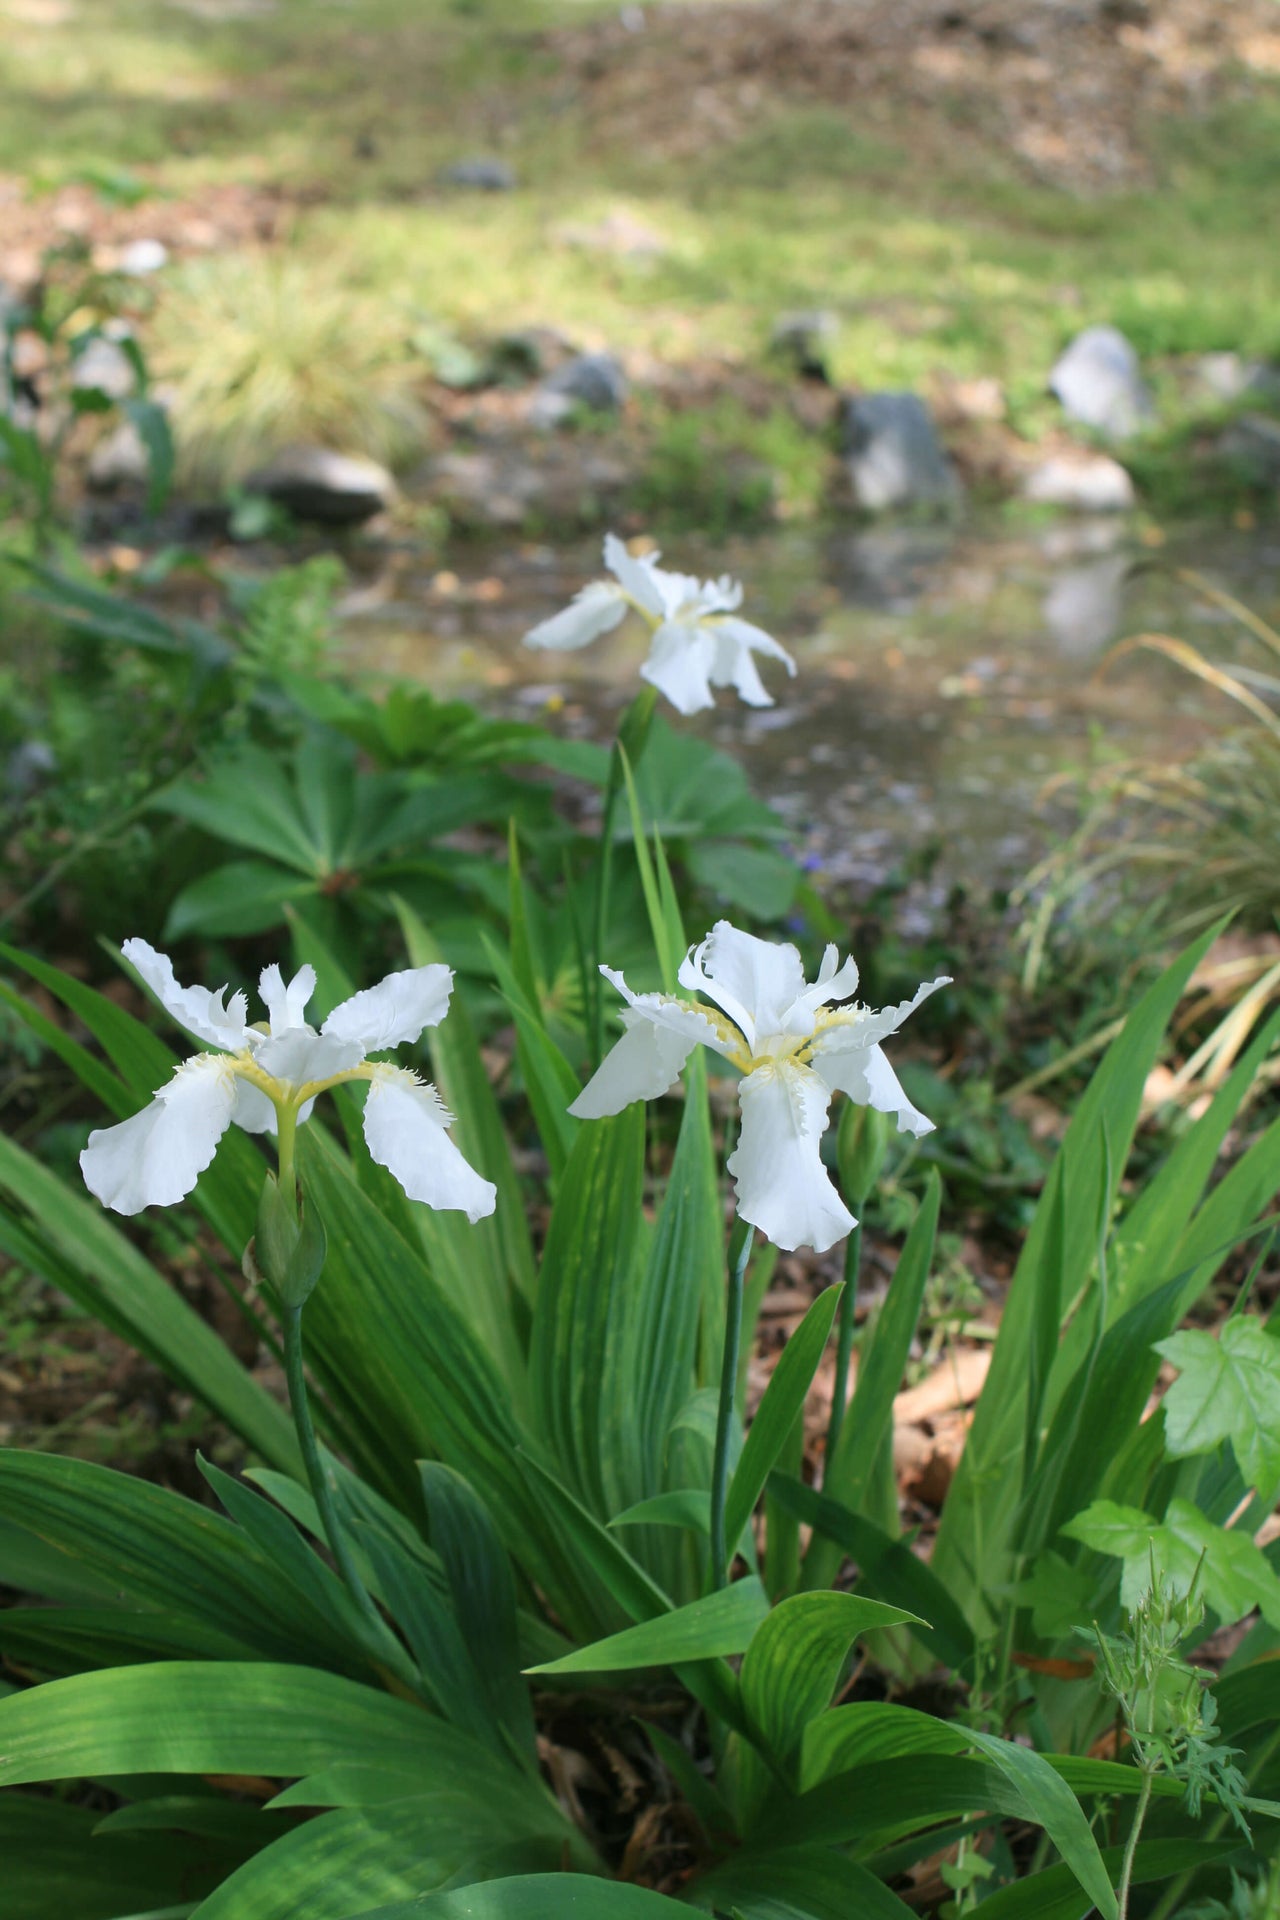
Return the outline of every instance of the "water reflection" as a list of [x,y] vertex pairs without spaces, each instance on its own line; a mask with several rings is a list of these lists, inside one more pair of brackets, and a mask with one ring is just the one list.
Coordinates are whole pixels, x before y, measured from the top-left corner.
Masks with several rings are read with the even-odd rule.
[[[1223,659],[1251,659],[1250,646],[1229,626],[1202,627],[1204,608],[1171,569],[1193,565],[1270,618],[1280,612],[1280,541],[1275,533],[1179,532],[1153,553],[1114,522],[1062,522],[1030,534],[907,525],[841,533],[786,529],[749,540],[669,539],[664,563],[694,573],[736,572],[747,584],[744,612],[793,648],[801,671],[794,681],[768,679],[779,705],[754,713],[725,697],[715,714],[674,721],[739,755],[755,788],[788,817],[801,856],[831,877],[865,889],[926,848],[937,852],[932,880],[919,883],[923,913],[955,882],[985,888],[1024,872],[1047,831],[1035,805],[1047,778],[1069,768],[1086,772],[1100,755],[1145,752],[1179,755],[1235,716],[1227,704],[1165,660],[1136,653],[1105,666],[1105,649],[1119,635],[1151,628],[1188,635]],[[635,686],[646,637],[630,624],[578,655],[531,654],[520,649],[521,634],[600,572],[597,541],[500,553],[470,547],[434,573],[408,554],[347,602],[343,649],[352,662],[423,678],[441,693],[462,692],[494,711],[544,712],[565,732],[604,738]]]

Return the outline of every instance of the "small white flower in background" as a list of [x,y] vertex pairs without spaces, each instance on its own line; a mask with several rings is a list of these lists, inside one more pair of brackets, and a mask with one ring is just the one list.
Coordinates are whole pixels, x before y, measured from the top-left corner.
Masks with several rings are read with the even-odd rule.
[[711,1006],[665,994],[633,994],[618,971],[600,969],[628,1002],[623,1034],[569,1111],[586,1119],[615,1114],[636,1100],[657,1098],[672,1088],[696,1044],[706,1044],[742,1070],[740,1139],[726,1166],[735,1179],[738,1213],[785,1251],[808,1245],[822,1253],[856,1225],[824,1168],[820,1146],[834,1092],[896,1117],[899,1129],[920,1136],[933,1127],[908,1101],[879,1043],[896,1030],[927,996],[950,981],[944,976],[920,987],[911,1000],[880,1011],[845,1004],[857,990],[858,972],[852,958],[839,966],[836,946],[828,945],[815,983],[805,984],[802,960],[795,946],[758,939],[721,920],[679,967],[679,984],[708,996]]
[[365,1056],[412,1040],[445,1017],[452,989],[452,971],[440,964],[396,972],[337,1006],[317,1032],[303,1017],[316,983],[314,969],[305,965],[287,986],[276,964],[263,970],[259,989],[270,1019],[266,1026],[250,1026],[245,994],[179,986],[170,960],[141,939],[129,939],[121,950],[178,1024],[212,1049],[184,1062],[146,1108],[117,1126],[92,1132],[79,1161],[86,1185],[99,1200],[121,1214],[132,1215],[149,1205],[172,1205],[190,1193],[232,1121],[251,1132],[274,1131],[281,1107],[307,1120],[317,1095],[336,1084],[362,1079],[370,1083],[362,1126],[372,1158],[389,1169],[409,1197],[437,1208],[464,1210],[472,1222],[494,1211],[497,1189],[473,1170],[447,1135],[451,1117],[434,1089],[409,1071]]
[[792,676],[796,672],[794,660],[769,634],[737,616],[743,588],[726,576],[709,582],[660,569],[657,554],[635,559],[616,535],[606,536],[603,557],[615,580],[595,582],[582,589],[566,609],[527,632],[524,643],[530,647],[569,651],[579,649],[618,626],[629,610],[638,613],[652,629],[651,649],[640,675],[660,690],[686,716],[715,705],[712,687],[733,686],[746,704],[762,707],[774,704],[761,681],[753,656],[757,653],[782,661]]

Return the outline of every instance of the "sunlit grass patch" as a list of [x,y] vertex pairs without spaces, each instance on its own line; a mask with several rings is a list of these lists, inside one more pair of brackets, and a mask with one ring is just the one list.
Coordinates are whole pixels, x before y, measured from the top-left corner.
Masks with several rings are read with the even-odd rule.
[[422,442],[426,419],[416,394],[423,372],[410,347],[412,321],[408,309],[363,297],[315,264],[290,257],[248,252],[187,267],[166,294],[157,326],[156,365],[174,389],[173,410],[183,465],[190,479],[216,485],[234,482],[283,446],[309,441],[395,463]]

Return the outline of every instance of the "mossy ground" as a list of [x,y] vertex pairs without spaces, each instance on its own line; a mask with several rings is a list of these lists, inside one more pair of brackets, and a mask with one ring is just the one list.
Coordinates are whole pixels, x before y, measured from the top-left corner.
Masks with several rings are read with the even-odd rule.
[[[155,0],[11,0],[0,50],[0,166],[36,196],[76,179],[130,172],[148,192],[192,202],[232,182],[281,193],[286,211],[272,243],[323,279],[474,336],[541,322],[583,343],[678,363],[715,358],[762,367],[772,322],[786,309],[826,307],[840,323],[828,358],[837,383],[926,389],[940,378],[994,377],[1003,386],[1011,429],[1034,441],[1058,419],[1044,379],[1061,344],[1084,323],[1108,320],[1126,329],[1144,356],[1161,404],[1161,429],[1132,453],[1150,505],[1176,507],[1186,492],[1184,446],[1216,418],[1176,374],[1175,357],[1220,347],[1280,356],[1280,255],[1264,241],[1274,214],[1274,155],[1280,142],[1280,84],[1261,75],[1216,108],[1145,129],[1149,184],[1092,198],[1036,178],[973,119],[972,103],[942,100],[958,137],[920,139],[910,111],[870,116],[772,95],[764,73],[748,125],[690,155],[593,116],[552,32],[610,12],[588,0],[530,0],[516,12],[494,0],[280,1],[271,11],[192,9]],[[811,449],[787,420],[780,372],[778,409],[747,409],[729,437],[780,474],[780,495],[802,512],[821,490]],[[576,245],[563,228],[589,228],[620,208],[660,236],[664,252],[630,255]],[[720,495],[675,427],[664,435],[649,491]],[[519,189],[496,195],[440,187],[441,168],[475,152],[497,153],[517,171]],[[707,439],[713,461],[723,454],[728,415]]]

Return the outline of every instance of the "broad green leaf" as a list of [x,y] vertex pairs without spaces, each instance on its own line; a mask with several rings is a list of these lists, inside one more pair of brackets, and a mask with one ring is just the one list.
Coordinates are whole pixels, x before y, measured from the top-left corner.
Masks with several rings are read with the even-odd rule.
[[[931,1564],[945,1584],[971,1593],[974,1617],[990,1618],[988,1597],[1007,1579],[1009,1530],[1023,1494],[1022,1468],[1027,1427],[1027,1356],[1033,1340],[1033,1324],[1045,1313],[1058,1320],[1089,1279],[1097,1258],[1097,1224],[1109,1219],[1118,1185],[1125,1172],[1144,1086],[1169,1019],[1190,976],[1219,932],[1214,926],[1175,961],[1135,1007],[1092,1078],[1060,1148],[1062,1193],[1056,1202],[1051,1180],[1032,1223],[1007,1298],[989,1375],[949,1494]],[[1065,1229],[1066,1239],[1059,1247],[1054,1236]]]
[[1105,1920],[1115,1920],[1117,1909],[1111,1880],[1103,1864],[1093,1832],[1076,1797],[1043,1756],[1032,1749],[978,1730],[970,1730],[971,1741],[1023,1796],[1028,1815],[1041,1826]]
[[864,1866],[824,1848],[784,1848],[769,1853],[747,1847],[690,1885],[686,1896],[693,1906],[723,1912],[731,1909],[745,1920],[908,1920],[914,1911]]
[[710,1494],[706,1489],[680,1488],[639,1502],[615,1516],[607,1524],[611,1530],[619,1527],[646,1525],[681,1528],[708,1535],[710,1527]]
[[[255,1662],[158,1662],[64,1678],[0,1700],[0,1785],[135,1773],[301,1775],[326,1766],[337,1752],[349,1760],[424,1768],[435,1785],[455,1784],[460,1791],[492,1792],[497,1762],[465,1735],[414,1706],[337,1675],[301,1666]],[[514,1777],[514,1769],[501,1769],[496,1778]]]
[[643,1185],[644,1109],[636,1104],[612,1120],[590,1123],[580,1129],[561,1182],[541,1262],[530,1350],[530,1370],[535,1424],[583,1501],[602,1518],[625,1501],[633,1488],[644,1491],[639,1459],[642,1425],[632,1381],[619,1377],[612,1362],[644,1254]]
[[784,1349],[752,1421],[730,1485],[726,1503],[725,1536],[732,1555],[804,1403],[822,1356],[843,1287],[838,1283],[826,1289],[809,1309]]
[[740,1673],[743,1704],[757,1741],[785,1767],[793,1760],[807,1725],[827,1708],[852,1643],[861,1634],[912,1619],[904,1610],[847,1593],[797,1594],[781,1602],[761,1625],[746,1650]]
[[[183,1914],[246,1856],[247,1847],[207,1835],[104,1830],[100,1810],[31,1794],[9,1793],[0,1797],[0,1853],[5,1920],[118,1920],[122,1916],[176,1907]],[[262,1841],[270,1837],[272,1827],[264,1820]]]
[[551,1874],[501,1879],[426,1896],[421,1899],[352,1914],[348,1920],[674,1920],[677,1913],[688,1916],[682,1903],[638,1887],[597,1879],[588,1874]]
[[1264,1505],[1270,1505],[1280,1480],[1280,1343],[1257,1318],[1240,1316],[1228,1320],[1217,1337],[1207,1331],[1185,1330],[1157,1343],[1156,1351],[1180,1372],[1162,1401],[1167,1449],[1175,1458],[1211,1452],[1230,1441],[1245,1485],[1256,1490]]
[[[532,1484],[540,1494],[544,1520],[592,1572],[616,1604],[634,1622],[651,1621],[674,1610],[669,1597],[646,1571],[555,1477],[530,1456],[523,1461]],[[745,1731],[736,1678],[725,1664],[712,1660],[679,1665],[677,1675],[700,1702],[740,1731]]]
[[768,1613],[768,1599],[756,1578],[748,1577],[696,1601],[578,1650],[562,1658],[532,1670],[536,1673],[561,1674],[619,1671],[655,1666],[674,1666],[680,1663],[738,1654],[747,1649]]
[[1189,1500],[1172,1499],[1162,1522],[1135,1508],[1098,1500],[1061,1530],[1096,1551],[1122,1559],[1121,1604],[1133,1610],[1150,1584],[1152,1557],[1157,1571],[1185,1594],[1200,1569],[1199,1588],[1208,1607],[1224,1626],[1234,1623],[1258,1608],[1265,1620],[1280,1628],[1280,1578],[1250,1537],[1212,1524]]
[[123,409],[141,440],[148,459],[148,479],[146,506],[148,514],[155,515],[164,504],[172,483],[175,460],[174,442],[166,409],[154,401],[137,396],[124,399]]
[[561,1866],[566,1850],[590,1864],[591,1854],[547,1796],[512,1773],[509,1787],[496,1772],[487,1794],[445,1783],[383,1807],[341,1809],[308,1822],[244,1865],[198,1908],[194,1920],[321,1920],[345,1920],[369,1900],[400,1901],[485,1874],[489,1863],[517,1844],[526,1870]]
[[174,943],[196,932],[213,938],[244,937],[285,925],[287,907],[317,897],[320,883],[287,867],[260,860],[236,860],[217,866],[182,888],[172,902],[165,920],[163,938]]
[[422,1463],[421,1475],[432,1546],[441,1559],[459,1627],[479,1680],[480,1705],[487,1718],[504,1730],[516,1753],[532,1761],[535,1755],[535,1731],[528,1688],[521,1676],[515,1581],[509,1557],[484,1506],[463,1477],[441,1463]]
[[[465,1004],[455,991],[447,1018],[426,1035],[436,1083],[455,1118],[454,1138],[467,1159],[498,1187],[498,1202],[493,1216],[474,1225],[475,1243],[491,1261],[496,1275],[506,1278],[526,1297],[533,1294],[535,1267],[522,1190],[515,1169],[497,1101],[480,1055],[479,1044]],[[393,899],[410,963],[415,967],[448,960],[417,916],[403,900]]]
[[39,1537],[47,1553],[56,1555],[55,1577],[70,1580],[84,1572],[95,1590],[108,1592],[122,1610],[121,1629],[143,1629],[154,1612],[159,1624],[176,1617],[198,1650],[220,1655],[253,1653],[265,1659],[299,1658],[345,1671],[364,1671],[367,1662],[321,1607],[303,1595],[229,1519],[172,1491],[95,1464],[53,1454],[0,1450],[0,1516]]
[[[1088,1920],[1096,1906],[1065,1864],[1059,1864],[1029,1876],[987,1896],[982,1902],[983,1920]],[[1222,1861],[1240,1849],[1236,1841],[1219,1842],[1184,1839],[1164,1839],[1138,1843],[1133,1860],[1132,1885],[1147,1885]],[[1123,1868],[1123,1847],[1106,1848],[1100,1856],[1109,1879],[1117,1882]]]
[[860,1584],[874,1595],[915,1615],[919,1609],[918,1622],[909,1627],[914,1637],[948,1667],[958,1671],[974,1660],[973,1633],[952,1594],[944,1587],[930,1565],[918,1557],[904,1541],[894,1539],[876,1525],[793,1478],[774,1473],[768,1484],[769,1495],[801,1521],[824,1534],[858,1565]]
[[[894,1397],[901,1388],[933,1259],[941,1192],[936,1172],[931,1170],[922,1204],[903,1248],[887,1298],[860,1359],[856,1389],[833,1456],[824,1473],[824,1494],[855,1513],[864,1510],[879,1455],[891,1443]],[[808,1590],[829,1587],[839,1566],[839,1549],[827,1536],[815,1535],[805,1558],[800,1582]]]
[[324,879],[328,869],[300,807],[297,793],[280,756],[254,744],[222,756],[199,778],[183,776],[164,791],[155,804],[218,839],[246,848],[254,857],[275,859],[312,879]]
[[799,1775],[800,1791],[805,1791],[829,1777],[875,1761],[916,1753],[961,1753],[969,1743],[966,1728],[901,1704],[878,1701],[860,1701],[834,1707],[811,1721],[804,1730]]

